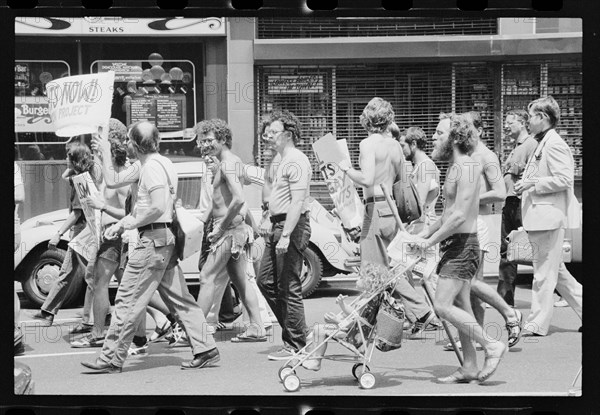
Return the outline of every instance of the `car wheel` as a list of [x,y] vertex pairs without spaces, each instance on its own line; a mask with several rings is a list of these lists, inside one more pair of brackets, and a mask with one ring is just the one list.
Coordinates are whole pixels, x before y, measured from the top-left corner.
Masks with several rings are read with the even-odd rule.
[[303,298],[306,298],[314,292],[320,283],[323,273],[323,263],[318,253],[310,246],[308,246],[303,253],[303,262],[300,277],[302,285],[302,294]]
[[[26,296],[31,302],[37,306],[41,306],[46,299],[53,285],[58,278],[62,264],[66,255],[66,251],[60,248],[44,250],[39,256],[32,257],[28,263],[25,272],[26,277],[22,284],[23,290]],[[81,289],[83,278],[75,278],[73,281],[74,286],[70,287],[64,302],[64,307],[71,305],[80,299]]]

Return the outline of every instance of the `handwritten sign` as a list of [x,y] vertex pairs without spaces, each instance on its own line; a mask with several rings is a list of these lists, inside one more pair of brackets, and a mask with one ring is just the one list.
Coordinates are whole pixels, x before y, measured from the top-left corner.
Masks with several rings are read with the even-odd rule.
[[268,93],[271,94],[298,93],[322,93],[324,88],[323,85],[323,75],[297,75],[285,76],[273,75],[268,77]]
[[81,75],[62,78],[49,82],[46,87],[49,106],[49,113],[56,129],[55,134],[62,137],[68,137],[96,132],[98,126],[107,125],[111,112],[113,93],[114,71],[85,75]]
[[86,172],[78,175],[72,176],[72,181],[78,197],[87,222],[87,226],[92,235],[96,245],[99,245],[101,228],[100,212],[97,210],[90,207],[85,203],[87,198],[91,196],[102,198],[102,196],[96,187],[96,186],[89,173]]
[[343,224],[346,229],[353,229],[362,225],[364,209],[352,180],[338,168],[338,164],[343,160],[350,160],[349,152],[345,140],[336,140],[332,134],[327,134],[312,144],[316,156],[319,163],[319,169],[323,175],[337,212]]

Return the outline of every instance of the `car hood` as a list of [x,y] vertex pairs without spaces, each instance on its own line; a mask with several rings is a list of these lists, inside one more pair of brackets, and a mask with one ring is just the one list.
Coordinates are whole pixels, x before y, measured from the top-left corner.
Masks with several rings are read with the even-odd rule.
[[36,227],[45,225],[58,224],[65,221],[67,218],[69,213],[68,209],[62,209],[35,216],[25,221],[21,225],[21,230],[31,229]]

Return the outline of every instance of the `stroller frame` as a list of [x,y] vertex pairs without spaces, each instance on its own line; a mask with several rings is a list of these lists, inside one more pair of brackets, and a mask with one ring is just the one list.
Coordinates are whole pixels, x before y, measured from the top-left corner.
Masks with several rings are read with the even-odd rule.
[[[394,290],[399,278],[404,278],[406,272],[411,270],[421,258],[417,258],[407,265],[400,263],[393,267],[389,272],[393,275],[385,281],[380,289],[368,296],[364,304],[342,319],[337,328],[327,335],[324,340],[314,346],[313,350],[307,351],[308,347],[314,344],[315,340],[309,340],[304,347],[287,360],[285,364],[279,369],[278,376],[287,391],[292,392],[300,390],[300,379],[296,373],[296,369],[302,366],[302,363],[309,359],[321,359],[353,363],[352,374],[362,389],[370,389],[374,387],[376,382],[375,376],[371,373],[368,365],[371,361],[375,346],[376,322],[366,336],[363,330],[363,325],[372,326],[358,314],[365,307],[378,296],[382,295],[384,291],[390,288]],[[342,330],[339,326],[352,322],[357,324],[364,349],[363,353],[355,347],[336,337]],[[313,356],[318,349],[327,342],[333,340],[350,350],[353,354],[334,354],[317,357]],[[354,306],[359,300],[364,299],[359,296],[349,304]],[[397,269],[404,268],[400,273]]]

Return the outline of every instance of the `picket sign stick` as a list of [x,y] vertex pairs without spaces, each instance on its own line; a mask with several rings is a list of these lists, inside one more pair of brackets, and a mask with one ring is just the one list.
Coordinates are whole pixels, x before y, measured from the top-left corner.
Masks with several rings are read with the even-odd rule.
[[[461,366],[463,365],[463,360],[461,352],[458,349],[457,345],[446,321],[440,319],[435,310],[433,298],[430,292],[426,281],[423,279],[423,286],[434,313],[442,323],[443,326],[451,342],[456,355],[459,361]],[[393,213],[395,219],[401,231],[406,232],[406,229],[402,223],[398,213],[397,208],[393,202],[386,186],[382,183],[380,186],[388,204]]]

